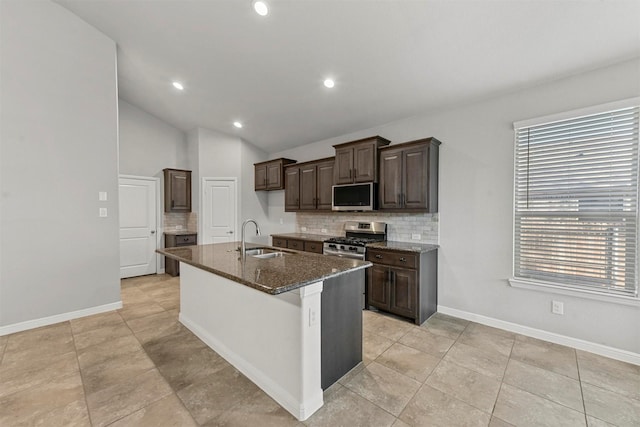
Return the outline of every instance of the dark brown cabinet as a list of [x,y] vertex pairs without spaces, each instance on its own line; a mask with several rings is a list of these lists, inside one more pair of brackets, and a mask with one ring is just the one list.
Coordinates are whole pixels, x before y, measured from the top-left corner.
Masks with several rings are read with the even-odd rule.
[[417,324],[421,324],[437,310],[437,250],[419,253],[414,253],[377,249],[368,249],[366,259],[374,263],[367,273],[367,291],[366,302],[367,306],[373,306],[379,309],[412,319]]
[[164,169],[164,212],[191,212],[191,204],[192,200],[191,191],[191,171],[175,169]]
[[285,188],[284,171],[284,166],[288,164],[295,163],[295,160],[280,158],[264,162],[256,163],[254,165],[254,188],[256,191],[265,190],[280,190]]
[[301,163],[294,165],[290,165],[285,168],[285,211],[312,210],[331,210],[331,188],[333,184],[334,157],[310,162]]
[[285,167],[284,177],[285,187],[285,211],[295,211],[299,210],[300,204],[300,169],[296,164],[296,166]]
[[285,237],[278,236],[276,235],[272,235],[272,246],[290,249],[321,254],[323,253],[323,242],[320,240],[309,240],[301,238]]
[[378,182],[377,158],[378,148],[388,145],[390,141],[378,136],[368,138],[341,144],[334,145],[336,155],[335,157],[334,180],[335,184],[346,184],[366,182]]
[[[186,232],[183,234],[165,234],[165,248],[196,245],[197,243],[197,233]],[[165,257],[165,272],[172,276],[179,276],[179,262],[175,260]]]
[[383,210],[400,210],[429,212],[433,213],[438,211],[438,159],[440,142],[434,138],[428,138],[383,148],[379,150],[380,166],[379,197],[379,207]]

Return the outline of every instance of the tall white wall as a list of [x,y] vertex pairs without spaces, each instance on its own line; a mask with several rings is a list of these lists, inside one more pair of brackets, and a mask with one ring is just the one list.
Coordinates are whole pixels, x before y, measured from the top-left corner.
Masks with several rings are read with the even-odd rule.
[[119,98],[118,104],[119,108],[119,168],[121,174],[161,177],[163,168],[170,168],[187,169],[187,137],[184,132],[153,116],[133,105]]
[[[118,218],[118,129],[115,43],[59,5],[46,1],[3,0],[0,4],[0,40],[2,60],[0,67],[0,187],[0,335],[21,323],[120,302]],[[98,202],[98,191],[108,192],[108,202]],[[99,207],[108,208],[108,218],[99,218]]]
[[[418,116],[274,154],[269,157],[290,157],[299,161],[331,155],[331,145],[378,134],[396,143],[432,136],[441,140],[439,202],[440,240],[438,284],[439,305],[640,354],[640,307],[623,305],[539,291],[511,288],[506,280],[512,275],[513,164],[514,146],[513,122],[640,95],[640,60],[634,60],[606,68],[560,80],[474,104],[434,114]],[[270,213],[274,221],[284,212],[280,194],[270,197]],[[564,301],[565,316],[552,315],[550,308],[552,299]]]
[[[236,136],[204,128],[198,128],[189,132],[187,136],[188,146],[187,153],[188,163],[193,171],[192,188],[193,197],[192,202],[193,210],[198,212],[201,187],[201,178],[206,177],[236,177],[238,184],[238,211],[239,225],[244,220],[250,218],[256,219],[260,225],[265,236],[270,230],[268,218],[268,196],[263,192],[254,192],[254,163],[262,161],[267,157],[266,153]],[[269,242],[266,237],[262,239],[251,238],[254,241]],[[239,229],[237,235],[239,239]]]

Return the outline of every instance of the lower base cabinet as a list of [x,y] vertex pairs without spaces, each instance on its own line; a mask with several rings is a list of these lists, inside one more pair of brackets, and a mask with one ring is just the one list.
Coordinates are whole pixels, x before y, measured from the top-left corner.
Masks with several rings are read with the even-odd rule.
[[[186,233],[184,234],[165,234],[165,248],[185,246],[196,245],[197,243],[197,233]],[[165,272],[170,275],[175,277],[180,274],[179,266],[179,262],[175,260],[165,257]]]
[[367,249],[367,259],[373,263],[372,268],[368,269],[366,292],[366,308],[372,307],[412,319],[417,324],[421,324],[437,311],[437,251],[414,253],[377,249]]

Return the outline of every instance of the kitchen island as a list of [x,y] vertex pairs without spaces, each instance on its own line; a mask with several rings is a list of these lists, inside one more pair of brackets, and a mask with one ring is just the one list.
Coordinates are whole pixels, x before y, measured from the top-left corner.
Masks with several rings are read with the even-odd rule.
[[248,254],[243,260],[238,251],[239,242],[160,249],[159,253],[180,262],[181,274],[180,285],[181,299],[179,320],[190,330],[301,421],[305,419],[323,405],[322,391],[362,361],[362,319],[359,299],[364,280],[365,269],[370,266],[369,262],[331,257],[277,248],[267,248],[257,257]]

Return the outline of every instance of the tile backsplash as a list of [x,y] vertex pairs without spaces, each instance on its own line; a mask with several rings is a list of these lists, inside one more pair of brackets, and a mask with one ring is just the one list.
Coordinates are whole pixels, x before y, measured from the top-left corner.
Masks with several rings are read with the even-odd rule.
[[193,231],[197,231],[197,215],[195,212],[183,213],[169,213],[165,212],[163,218],[163,222],[164,230],[175,230],[177,229]]
[[[314,234],[345,235],[344,227],[345,221],[377,221],[387,223],[387,239],[392,241],[415,242],[434,244],[439,244],[439,217],[438,213],[431,214],[423,213],[410,214],[404,213],[373,212],[369,213],[360,212],[356,213],[306,213],[297,212],[296,217],[296,231]],[[412,239],[412,235],[420,234],[420,239]]]

